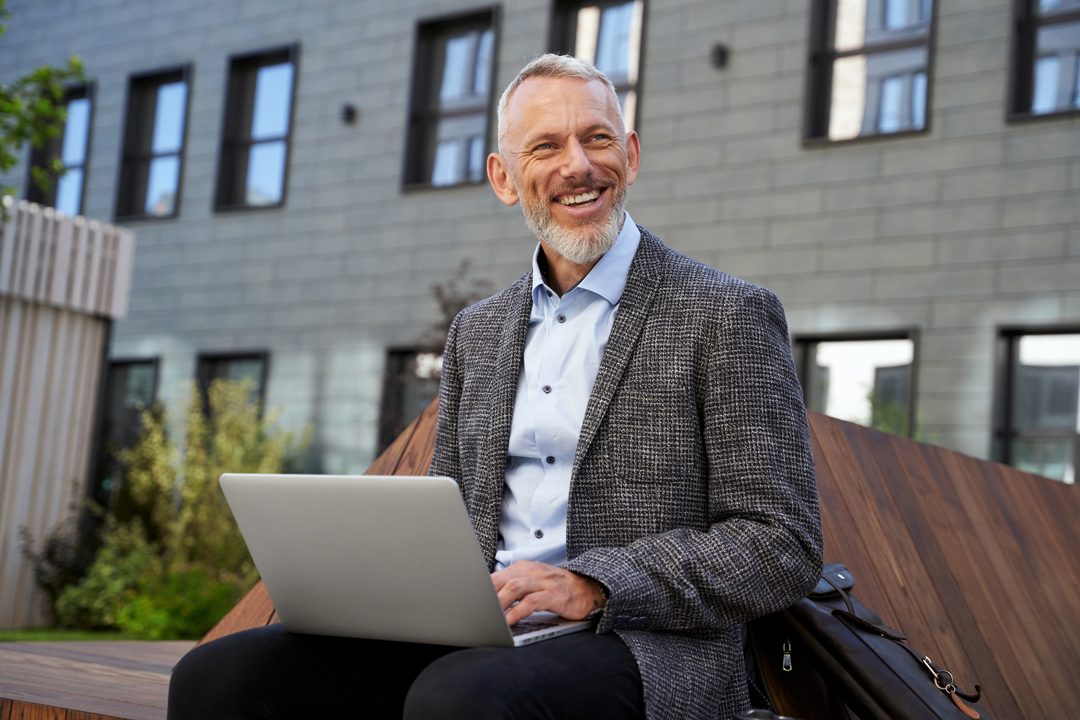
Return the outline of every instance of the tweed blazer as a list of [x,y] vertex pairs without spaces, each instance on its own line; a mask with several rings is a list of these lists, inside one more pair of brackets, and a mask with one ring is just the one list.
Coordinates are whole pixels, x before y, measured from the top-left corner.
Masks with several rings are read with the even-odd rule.
[[[673,251],[641,227],[641,238],[587,407],[573,465],[567,517],[567,568],[601,581],[611,594],[595,631],[616,632],[632,652],[640,668],[649,720],[729,717],[749,706],[738,625],[804,598],[817,580],[822,564],[822,534],[807,419],[790,354],[782,305],[771,292],[710,268]],[[459,484],[479,543],[490,568],[494,566],[510,428],[532,302],[530,272],[504,291],[459,313],[450,330],[444,355],[437,434],[430,474],[453,477]]]

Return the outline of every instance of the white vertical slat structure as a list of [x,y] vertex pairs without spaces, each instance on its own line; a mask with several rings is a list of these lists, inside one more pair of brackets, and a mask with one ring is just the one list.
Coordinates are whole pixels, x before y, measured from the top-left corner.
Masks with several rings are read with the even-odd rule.
[[22,527],[39,543],[70,511],[73,494],[85,492],[109,321],[125,317],[132,272],[135,238],[130,230],[80,217],[70,217],[25,201],[16,203],[4,198],[5,218],[0,216],[0,629],[39,625],[45,620],[43,602],[22,551]]

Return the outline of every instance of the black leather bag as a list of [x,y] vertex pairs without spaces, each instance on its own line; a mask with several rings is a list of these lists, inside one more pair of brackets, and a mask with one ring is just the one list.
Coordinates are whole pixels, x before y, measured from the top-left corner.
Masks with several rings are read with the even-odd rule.
[[[800,663],[811,663],[830,693],[834,693],[861,720],[911,720],[929,718],[944,720],[992,720],[987,712],[977,705],[982,690],[976,684],[974,693],[964,692],[956,686],[951,674],[908,646],[905,636],[883,624],[881,618],[849,593],[855,583],[850,572],[841,564],[826,565],[822,578],[811,594],[783,612],[755,621],[777,623],[772,628],[774,638],[778,626],[791,638],[784,646],[783,670],[791,669],[792,653]],[[771,674],[782,683],[785,672]]]

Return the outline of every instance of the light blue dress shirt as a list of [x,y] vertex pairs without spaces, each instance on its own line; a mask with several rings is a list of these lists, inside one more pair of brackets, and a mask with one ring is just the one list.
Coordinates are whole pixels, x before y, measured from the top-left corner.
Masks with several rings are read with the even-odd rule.
[[539,243],[533,257],[533,304],[525,341],[524,360],[517,388],[509,444],[496,557],[497,571],[523,559],[558,565],[565,564],[567,506],[574,457],[586,409],[627,280],[629,269],[640,242],[640,232],[627,213],[615,245],[602,257],[583,280],[561,297],[545,284],[538,265]]

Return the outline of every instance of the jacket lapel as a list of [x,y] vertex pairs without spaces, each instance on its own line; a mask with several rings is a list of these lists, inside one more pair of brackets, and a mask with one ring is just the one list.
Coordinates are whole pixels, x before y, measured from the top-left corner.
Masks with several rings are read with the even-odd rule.
[[507,306],[505,319],[499,336],[492,384],[490,388],[490,419],[487,435],[488,448],[484,456],[483,470],[470,514],[488,566],[494,565],[498,533],[498,525],[505,480],[505,469],[518,382],[522,366],[525,341],[532,305],[532,272],[518,280],[516,290]]
[[641,232],[639,248],[631,265],[626,284],[586,411],[575,455],[571,486],[573,493],[573,481],[597,431],[639,338],[661,279],[664,246],[660,241],[638,225]]

